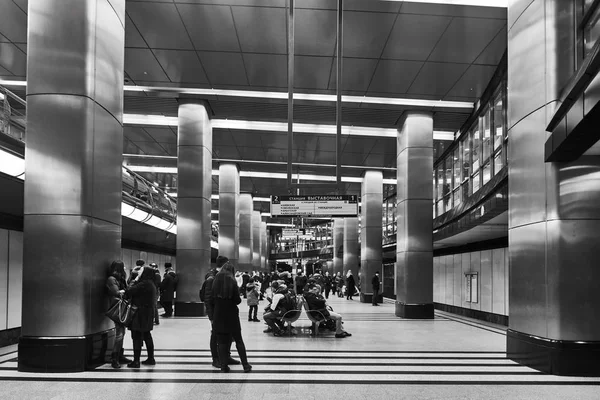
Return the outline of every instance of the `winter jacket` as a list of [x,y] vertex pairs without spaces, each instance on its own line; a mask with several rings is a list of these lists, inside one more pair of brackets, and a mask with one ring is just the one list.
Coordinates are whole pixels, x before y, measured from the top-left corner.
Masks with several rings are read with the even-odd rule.
[[246,285],[247,297],[247,305],[250,306],[258,305],[259,303],[259,291],[258,291],[256,283],[251,283],[251,282]]
[[133,331],[147,332],[153,330],[154,316],[154,310],[155,304],[153,300],[156,296],[156,288],[152,280],[141,280],[133,283],[125,292],[125,296],[131,299],[132,304],[138,307],[137,311],[134,315],[133,320],[129,329]]
[[174,300],[174,294],[178,282],[178,278],[176,273],[172,270],[165,273],[162,281],[160,285],[161,293],[161,300],[166,302]]

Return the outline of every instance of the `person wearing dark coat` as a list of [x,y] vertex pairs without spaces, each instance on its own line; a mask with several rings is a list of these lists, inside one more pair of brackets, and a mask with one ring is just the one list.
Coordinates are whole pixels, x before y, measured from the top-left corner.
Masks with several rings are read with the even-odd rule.
[[346,299],[349,300],[353,300],[352,298],[356,290],[355,281],[351,270],[348,270],[346,280]]
[[379,271],[376,271],[375,274],[372,279],[373,296],[372,301],[372,305],[374,306],[378,306],[378,298],[380,287]]
[[248,363],[245,345],[242,337],[238,306],[241,302],[238,285],[234,275],[235,271],[231,263],[227,262],[223,266],[220,272],[215,276],[212,288],[212,294],[214,303],[213,322],[213,330],[217,335],[220,364],[221,372],[227,372],[231,371],[228,365],[229,351],[232,341],[235,341],[237,350],[243,365],[244,372],[251,372],[252,366]]
[[160,284],[161,296],[161,300],[160,302],[165,312],[162,316],[167,318],[172,316],[173,312],[173,305],[174,295],[178,281],[177,274],[173,271],[171,263],[165,263],[165,271],[162,282]]
[[157,292],[156,290],[157,296],[154,300],[154,323],[155,325],[159,325],[160,321],[159,322],[158,305],[158,295],[160,291],[160,287],[161,281],[160,272],[157,264],[153,262],[148,265],[154,270],[154,276],[153,281],[157,290]]
[[[109,276],[107,279],[106,286],[110,302],[109,309],[116,304],[116,303],[124,293],[127,287],[126,280],[126,275],[123,261],[117,260],[119,261],[113,261],[109,269]],[[121,363],[127,364],[132,361],[124,357],[124,353],[123,342],[126,328],[125,325],[115,322],[115,339],[112,352],[111,353],[111,366],[116,369],[121,368]]]
[[141,354],[142,344],[145,343],[148,355],[148,359],[141,363],[147,365],[155,365],[154,352],[154,345],[151,333],[153,329],[154,311],[154,306],[153,301],[156,297],[156,288],[153,281],[154,277],[154,269],[147,267],[142,267],[138,275],[129,288],[125,289],[125,297],[130,298],[132,304],[138,307],[137,311],[134,315],[130,327],[133,342],[134,360],[127,366],[131,368],[139,368]]
[[324,287],[323,289],[325,296],[325,298],[328,299],[330,291],[331,291],[332,287],[332,279],[327,270],[324,277],[323,278]]

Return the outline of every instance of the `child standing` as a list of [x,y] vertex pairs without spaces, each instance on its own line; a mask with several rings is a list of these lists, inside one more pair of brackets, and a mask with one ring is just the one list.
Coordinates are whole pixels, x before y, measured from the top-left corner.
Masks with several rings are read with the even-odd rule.
[[257,317],[257,313],[259,301],[259,296],[260,294],[256,284],[255,283],[254,278],[251,278],[246,286],[247,304],[249,307],[248,321],[260,322]]

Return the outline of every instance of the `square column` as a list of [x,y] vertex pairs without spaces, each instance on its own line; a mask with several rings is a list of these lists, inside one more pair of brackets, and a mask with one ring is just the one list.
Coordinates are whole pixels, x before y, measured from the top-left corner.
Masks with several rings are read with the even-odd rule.
[[[361,264],[360,272],[361,288],[360,302],[372,303],[373,290],[371,281],[378,270],[382,277],[382,220],[383,198],[383,175],[381,171],[365,171],[363,178],[361,196]],[[378,303],[382,302],[381,290],[380,289],[377,301]]]
[[239,197],[240,183],[239,170],[237,164],[228,163],[224,163],[219,165],[219,235],[218,239],[219,249],[219,255],[227,257],[234,266],[237,266],[239,255],[239,220],[238,216],[239,210]]
[[356,285],[357,287],[359,284],[359,267],[358,254],[359,250],[358,239],[358,218],[344,218],[343,241],[343,276],[345,280],[348,271],[351,271],[354,277]]
[[431,176],[429,172],[433,170],[433,121],[432,114],[428,112],[406,112],[400,124],[397,141],[397,217],[396,286],[397,290],[396,317],[421,319],[434,317],[433,296],[433,237],[432,214],[433,194]]
[[252,220],[253,202],[251,194],[241,194],[239,198],[239,258],[238,265],[236,266],[236,270],[245,271],[251,271],[253,267],[253,241]]
[[260,234],[261,230],[261,220],[260,211],[252,211],[252,236],[253,240],[252,244],[253,252],[253,258],[252,260],[253,270],[256,271],[260,270],[261,262],[261,238]]
[[180,100],[178,119],[178,183],[177,216],[177,271],[179,279],[176,296],[175,316],[205,316],[204,304],[198,299],[198,292],[210,268],[211,242],[211,203],[212,181],[212,129],[205,102],[185,102]]
[[343,240],[344,236],[344,218],[334,218],[333,221],[333,275],[337,275],[338,271],[342,275],[344,274],[343,267],[343,248],[344,244]]
[[121,246],[122,136],[125,0],[28,0],[27,119],[27,137],[25,157],[23,272],[22,325],[18,351],[18,371],[43,372],[75,372],[93,368],[105,361],[101,343],[112,343],[115,325],[103,315],[108,305],[104,289],[110,262],[120,259]]

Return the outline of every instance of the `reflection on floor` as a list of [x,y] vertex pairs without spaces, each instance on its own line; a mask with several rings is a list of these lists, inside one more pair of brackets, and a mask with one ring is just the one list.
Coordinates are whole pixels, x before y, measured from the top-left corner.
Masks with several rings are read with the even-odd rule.
[[[66,374],[42,374],[20,373],[16,370],[16,346],[2,349],[0,360],[0,399],[170,399],[303,399],[535,399],[599,399],[600,378],[561,377],[546,375],[516,364],[505,357],[505,332],[502,327],[486,325],[444,313],[436,313],[436,320],[405,320],[394,317],[394,304],[384,304],[379,307],[330,296],[329,302],[344,318],[346,330],[352,333],[352,337],[337,339],[327,330],[315,337],[309,335],[310,322],[304,315],[294,324],[296,336],[274,337],[261,331],[266,327],[261,323],[247,322],[247,306],[240,307],[243,333],[253,371],[245,374],[240,366],[232,366],[231,373],[225,374],[212,367],[208,349],[209,321],[205,318],[164,318],[154,331],[157,365],[136,370],[129,369],[113,370],[108,364],[94,371]],[[131,338],[126,338],[126,346],[131,356]],[[238,357],[233,346],[232,355]]]

